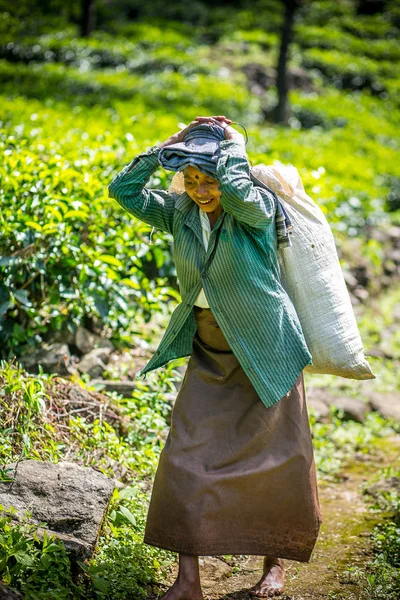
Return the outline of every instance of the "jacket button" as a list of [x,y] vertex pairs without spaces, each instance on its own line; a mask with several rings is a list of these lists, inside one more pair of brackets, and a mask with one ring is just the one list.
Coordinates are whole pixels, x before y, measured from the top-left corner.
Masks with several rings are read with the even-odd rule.
[[204,273],[203,271],[202,276],[203,279],[207,277],[207,273],[205,271]]
[[192,306],[190,304],[186,304],[186,307],[189,308]]

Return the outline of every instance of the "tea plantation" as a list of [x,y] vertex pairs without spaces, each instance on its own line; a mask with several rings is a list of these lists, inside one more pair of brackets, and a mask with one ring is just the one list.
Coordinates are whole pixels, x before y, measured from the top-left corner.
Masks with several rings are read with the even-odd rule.
[[[65,339],[81,325],[110,339],[122,355],[131,348],[154,349],[180,297],[171,253],[172,237],[150,228],[127,213],[107,195],[107,186],[119,170],[139,153],[176,132],[198,115],[223,114],[245,126],[249,136],[247,151],[252,164],[280,161],[297,166],[307,191],[324,211],[333,230],[342,265],[350,288],[362,338],[372,367],[379,377],[370,384],[377,391],[399,393],[400,249],[394,232],[400,231],[400,66],[400,8],[395,1],[387,2],[385,11],[371,15],[357,14],[356,3],[345,0],[304,3],[296,21],[289,66],[291,115],[288,126],[274,124],[270,111],[278,99],[274,78],[279,46],[282,9],[280,1],[264,0],[258,12],[246,1],[241,8],[210,8],[198,27],[183,18],[104,18],[89,38],[80,38],[78,29],[64,13],[32,12],[0,1],[0,234],[0,457],[1,479],[8,480],[6,465],[25,457],[56,462],[68,458],[118,478],[128,487],[115,492],[96,555],[74,574],[62,544],[39,541],[30,524],[16,525],[8,513],[0,516],[0,574],[3,582],[31,599],[110,599],[149,598],[154,584],[163,580],[176,555],[142,544],[142,539],[151,484],[170,420],[172,394],[183,358],[139,381],[131,398],[107,395],[114,418],[92,418],[84,412],[56,418],[59,380],[42,372],[29,376],[17,362],[52,340]],[[376,439],[400,431],[399,424],[372,413],[363,424],[343,420],[340,412],[332,410],[330,422],[322,424],[312,418],[314,445],[319,477],[332,482],[355,451],[367,452]],[[369,598],[394,600],[400,584],[394,568],[398,565],[398,543],[393,532],[399,517],[399,504],[392,500],[393,521],[386,539],[391,549],[377,570],[385,576],[385,596],[378,577]],[[359,383],[326,376],[308,376],[309,386],[327,386],[340,396],[361,397],[365,388]],[[172,176],[159,168],[150,185],[167,189]],[[73,383],[91,390],[88,377],[71,377]]]

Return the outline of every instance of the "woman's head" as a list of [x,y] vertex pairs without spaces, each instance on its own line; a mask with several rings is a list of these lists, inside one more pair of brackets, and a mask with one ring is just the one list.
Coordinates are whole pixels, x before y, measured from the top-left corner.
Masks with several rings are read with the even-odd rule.
[[183,170],[185,191],[194,202],[205,212],[214,212],[220,203],[220,197],[222,193],[219,189],[219,181],[196,168],[196,167],[190,165]]

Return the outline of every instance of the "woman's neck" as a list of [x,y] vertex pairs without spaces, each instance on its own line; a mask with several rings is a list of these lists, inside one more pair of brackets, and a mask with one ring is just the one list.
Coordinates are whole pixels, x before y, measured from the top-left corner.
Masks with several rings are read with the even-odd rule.
[[214,211],[207,213],[208,218],[209,218],[211,228],[212,230],[214,226],[219,217],[223,210],[222,206],[220,205],[218,205],[218,206]]

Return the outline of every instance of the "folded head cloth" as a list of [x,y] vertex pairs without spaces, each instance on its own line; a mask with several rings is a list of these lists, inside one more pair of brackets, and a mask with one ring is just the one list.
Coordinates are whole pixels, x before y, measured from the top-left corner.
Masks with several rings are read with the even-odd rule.
[[[201,171],[214,178],[216,177],[216,168],[220,153],[220,143],[224,138],[224,132],[223,128],[216,125],[206,124],[200,124],[190,129],[183,141],[169,146],[162,147],[159,153],[159,164],[167,170],[176,172],[181,171],[190,165],[196,167]],[[277,232],[277,241],[278,247],[287,247],[292,245],[289,234],[289,231],[292,227],[290,219],[285,209],[275,193],[271,190],[262,182],[253,176],[250,169],[250,176],[255,184],[265,188],[273,195],[276,203],[276,216],[275,220]]]
[[224,138],[224,131],[222,127],[205,123],[194,127],[186,134],[184,141],[171,145],[162,148],[159,154],[159,164],[166,169],[175,172],[183,170],[190,165],[196,167],[201,171],[212,177],[216,178],[216,168],[220,152],[219,144]]

